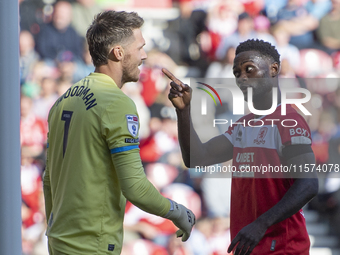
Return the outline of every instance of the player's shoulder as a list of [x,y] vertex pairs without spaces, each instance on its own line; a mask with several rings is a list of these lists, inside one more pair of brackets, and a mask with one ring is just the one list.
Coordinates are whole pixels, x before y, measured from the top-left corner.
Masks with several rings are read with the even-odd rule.
[[298,111],[290,105],[284,105],[284,106],[280,104],[276,109],[271,115],[270,117],[272,117],[278,119],[289,119],[287,118],[296,119],[304,119]]
[[278,119],[281,124],[280,127],[283,128],[288,126],[291,125],[294,127],[303,127],[307,129],[309,129],[306,119],[294,108],[290,105],[286,105],[286,112],[282,111],[282,106],[280,105],[273,115],[272,114],[271,118],[276,119]]
[[113,105],[120,108],[129,107],[134,107],[135,105],[132,99],[125,94],[116,84],[114,80],[110,77],[104,74],[100,73],[92,73],[82,80],[88,80],[89,86],[98,97],[100,100],[104,108],[109,107]]
[[229,134],[230,136],[239,125],[237,124],[240,124],[244,126],[245,126],[250,119],[255,115],[251,113],[250,114],[246,114],[248,115],[243,116],[236,121],[232,121],[230,124],[229,128],[225,131],[224,135]]
[[292,145],[297,144],[311,144],[311,132],[308,124],[304,117],[295,109],[290,105],[286,105],[286,115],[280,114],[281,118],[279,124],[277,126],[282,140],[282,144],[286,146],[292,144]]
[[125,109],[136,109],[136,106],[134,101],[128,96],[121,91],[121,93],[117,94],[115,100],[108,106],[111,107],[115,107],[120,108],[124,113]]

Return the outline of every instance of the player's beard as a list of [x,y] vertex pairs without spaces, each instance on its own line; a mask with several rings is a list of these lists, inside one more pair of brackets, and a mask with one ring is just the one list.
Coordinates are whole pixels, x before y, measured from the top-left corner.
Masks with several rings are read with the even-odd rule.
[[138,64],[132,62],[131,59],[131,54],[127,55],[123,62],[122,68],[123,66],[122,80],[122,84],[123,84],[127,82],[137,82],[139,79],[139,73]]

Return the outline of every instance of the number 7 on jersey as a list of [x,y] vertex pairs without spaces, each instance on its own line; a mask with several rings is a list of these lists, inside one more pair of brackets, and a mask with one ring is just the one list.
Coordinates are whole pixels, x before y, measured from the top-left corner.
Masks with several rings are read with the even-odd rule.
[[71,120],[71,119],[73,112],[71,111],[63,111],[62,114],[61,120],[64,121],[65,121],[64,130],[63,147],[63,158],[66,150],[68,138],[68,133]]

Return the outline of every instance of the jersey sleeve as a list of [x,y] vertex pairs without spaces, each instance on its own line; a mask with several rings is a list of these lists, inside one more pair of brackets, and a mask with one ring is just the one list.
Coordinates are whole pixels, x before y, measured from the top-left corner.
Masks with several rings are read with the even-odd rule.
[[112,154],[112,158],[117,174],[123,195],[132,203],[141,209],[149,213],[163,217],[170,209],[170,204],[169,200],[162,196],[159,192],[151,183],[147,178],[144,172],[144,169],[141,162],[138,150],[130,150]]
[[145,211],[159,216],[163,216],[170,210],[170,204],[169,200],[162,196],[146,177],[139,154],[139,142],[138,138],[139,122],[138,116],[135,105],[131,99],[127,97],[122,97],[111,106],[107,108],[102,120],[103,124],[103,133],[111,153],[112,161],[117,174],[123,195],[132,203]]
[[[230,125],[228,129],[224,134],[232,144],[234,146],[236,136],[237,138],[237,134],[239,131],[238,126],[240,125]],[[244,117],[241,118],[237,121],[234,123],[239,123],[243,121]]]
[[115,100],[106,110],[102,117],[102,133],[107,143],[110,150],[111,154],[113,154],[134,149],[139,149],[139,117],[134,103],[131,99],[126,96],[122,96]]
[[311,132],[309,127],[304,118],[296,112],[290,114],[286,116],[287,121],[284,122],[286,122],[286,126],[280,125],[279,128],[278,128],[281,140],[281,144],[279,153],[282,157],[282,151],[285,147],[293,145],[311,145],[312,142],[311,137]]

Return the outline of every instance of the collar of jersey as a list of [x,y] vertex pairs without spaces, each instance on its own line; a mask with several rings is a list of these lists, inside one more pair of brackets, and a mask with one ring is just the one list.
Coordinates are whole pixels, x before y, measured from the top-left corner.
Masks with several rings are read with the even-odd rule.
[[282,103],[278,104],[274,112],[268,115],[264,115],[258,118],[255,118],[255,114],[253,114],[253,119],[261,119],[265,117],[269,116],[273,114],[280,109],[281,109],[281,104]]
[[107,81],[109,83],[113,83],[115,87],[117,87],[118,89],[118,87],[113,79],[109,76],[105,74],[96,72],[93,72],[89,74],[89,77],[100,77],[100,79]]

